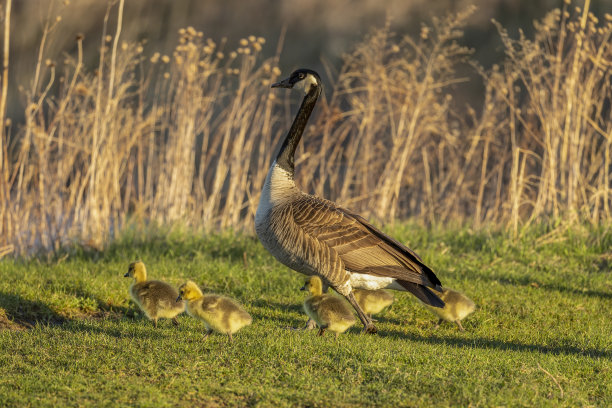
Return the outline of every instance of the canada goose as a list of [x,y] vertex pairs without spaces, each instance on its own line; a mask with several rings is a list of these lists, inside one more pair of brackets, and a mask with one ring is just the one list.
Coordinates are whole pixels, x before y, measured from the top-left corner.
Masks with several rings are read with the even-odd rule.
[[294,183],[294,155],[306,125],[322,89],[322,83],[316,71],[301,69],[295,71],[287,78],[272,85],[273,88],[299,88],[305,92],[305,96],[289,131],[282,144],[265,180],[255,218],[256,233],[265,248],[280,262],[292,269],[309,276],[316,275],[322,277],[325,287],[330,286],[346,298],[357,312],[366,332],[375,333],[376,329],[371,320],[359,306],[352,292],[353,287],[373,290],[385,288],[408,291],[425,303],[437,307],[443,307],[444,303],[427,287],[441,289],[441,283],[432,270],[424,264],[416,253],[371,225],[362,217],[327,200],[302,192]]
[[328,294],[322,294],[322,280],[317,276],[312,276],[301,289],[309,291],[311,296],[305,300],[303,306],[306,313],[319,327],[318,335],[322,336],[326,329],[335,333],[336,340],[339,333],[343,333],[350,327],[355,324],[356,320],[352,312],[346,303],[341,298]]
[[154,322],[156,328],[158,318],[168,318],[173,319],[173,324],[178,325],[177,315],[183,312],[185,308],[184,302],[180,302],[176,301],[178,293],[176,289],[168,284],[157,280],[147,280],[147,274],[145,266],[143,262],[138,261],[130,264],[127,272],[123,277],[133,277],[135,281],[129,288],[129,292],[132,299],[145,314],[148,318]]
[[438,322],[434,328],[438,328],[441,323],[445,321],[454,322],[458,326],[461,331],[464,331],[461,321],[475,310],[475,305],[473,301],[463,294],[457,291],[445,287],[441,292],[438,292],[438,296],[445,302],[445,306],[442,308],[434,308],[429,306],[427,307],[440,317]]
[[386,290],[373,290],[353,289],[353,293],[357,302],[361,307],[363,311],[371,317],[374,314],[381,312],[386,307],[390,305],[394,302],[394,298],[393,294]]
[[234,341],[231,335],[245,326],[251,324],[252,320],[251,316],[237,303],[233,300],[224,296],[213,294],[208,294],[204,295],[198,285],[192,281],[188,281],[179,287],[179,294],[177,300],[187,300],[187,313],[193,317],[204,321],[207,329],[204,340],[215,330],[221,333],[227,334],[230,342]]

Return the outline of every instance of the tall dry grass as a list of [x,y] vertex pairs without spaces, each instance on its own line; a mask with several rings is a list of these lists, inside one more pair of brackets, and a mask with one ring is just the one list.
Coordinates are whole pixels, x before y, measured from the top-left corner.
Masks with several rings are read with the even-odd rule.
[[[458,109],[453,102],[456,84],[468,80],[459,76],[460,67],[471,63],[471,51],[458,44],[471,10],[424,25],[419,38],[396,37],[387,26],[374,32],[345,57],[343,66],[319,105],[296,156],[298,182],[307,190],[331,198],[382,222],[415,215],[430,224],[451,221],[505,225],[518,232],[521,227],[543,217],[593,223],[611,222],[611,187],[612,16],[601,22],[587,10],[555,10],[535,26],[535,37],[513,39],[498,26],[507,57],[490,71],[477,67],[485,86],[484,104],[481,111]],[[83,61],[84,38],[76,37],[76,52],[64,61],[48,61],[44,48],[60,21],[52,16],[43,31],[37,65],[25,90],[25,124],[3,126],[0,141],[0,251],[24,254],[40,249],[53,250],[74,240],[98,248],[128,225],[180,223],[207,229],[229,228],[250,230],[265,175],[278,142],[288,129],[296,104],[295,97],[281,96],[268,85],[279,77],[276,58],[264,59],[260,53],[265,40],[253,37],[242,39],[238,49],[230,50],[190,27],[179,32],[179,42],[172,55],[144,55],[143,45],[121,39],[123,0],[108,8],[99,45],[98,68],[87,69]],[[3,85],[7,83],[10,2],[6,1]]]

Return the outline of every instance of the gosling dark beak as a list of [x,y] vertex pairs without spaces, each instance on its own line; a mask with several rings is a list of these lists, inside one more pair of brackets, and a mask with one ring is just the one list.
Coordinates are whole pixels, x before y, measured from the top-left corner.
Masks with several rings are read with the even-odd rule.
[[130,277],[129,272],[128,272],[124,274],[124,277]]
[[303,286],[299,289],[302,291],[306,291],[307,290],[306,285]]
[[271,85],[271,88],[292,88],[293,86],[294,85],[290,83],[290,78],[287,78],[279,82],[277,82]]
[[182,299],[182,295],[181,297],[180,293],[176,300],[176,302],[180,302]]

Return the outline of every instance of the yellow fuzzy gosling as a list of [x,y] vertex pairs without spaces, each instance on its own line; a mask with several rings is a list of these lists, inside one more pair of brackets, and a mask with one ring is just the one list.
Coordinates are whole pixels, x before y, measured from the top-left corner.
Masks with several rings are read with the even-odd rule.
[[454,322],[458,326],[461,331],[464,331],[461,321],[475,310],[475,305],[473,301],[463,294],[457,291],[447,288],[443,288],[442,292],[435,291],[438,296],[445,304],[444,308],[436,308],[428,306],[429,309],[440,317],[439,321],[435,327],[436,328],[444,321]]
[[224,296],[213,294],[208,294],[204,295],[198,286],[192,281],[188,281],[179,287],[179,299],[187,300],[187,313],[193,317],[204,321],[207,331],[204,337],[205,339],[214,331],[227,334],[231,343],[233,341],[232,334],[236,332],[245,326],[251,324],[252,320],[251,316],[237,303],[233,300]]
[[388,291],[380,289],[378,290],[374,290],[354,289],[353,293],[357,302],[365,313],[369,315],[369,317],[382,311],[386,307],[390,305],[394,302],[394,296]]
[[129,292],[132,299],[145,314],[148,318],[154,322],[156,328],[158,318],[166,318],[173,319],[173,324],[178,325],[176,316],[184,311],[185,307],[184,302],[177,302],[178,291],[175,288],[164,282],[153,280],[147,280],[147,274],[145,266],[143,262],[138,261],[130,264],[127,272],[123,277],[133,277],[135,281],[130,287]]
[[328,294],[322,294],[322,280],[317,276],[312,276],[300,290],[309,290],[311,296],[305,300],[303,307],[307,315],[316,322],[319,327],[318,335],[322,336],[326,329],[335,333],[336,340],[339,333],[342,333],[355,324],[356,320],[349,306],[341,298]]

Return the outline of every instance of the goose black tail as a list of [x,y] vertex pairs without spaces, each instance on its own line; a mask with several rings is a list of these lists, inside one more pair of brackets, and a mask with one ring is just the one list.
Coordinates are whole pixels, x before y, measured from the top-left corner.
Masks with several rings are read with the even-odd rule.
[[414,295],[425,304],[435,307],[444,308],[445,304],[439,297],[428,288],[424,286],[411,282],[398,280],[397,282],[408,291]]

